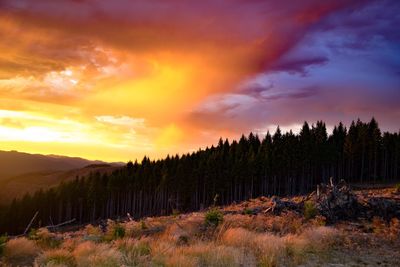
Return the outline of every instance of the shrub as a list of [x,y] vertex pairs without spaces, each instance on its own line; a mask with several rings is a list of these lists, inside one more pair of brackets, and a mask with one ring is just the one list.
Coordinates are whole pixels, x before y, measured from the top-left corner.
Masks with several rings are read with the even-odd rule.
[[113,233],[114,239],[119,239],[124,237],[125,235],[125,228],[120,224],[116,224],[114,228]]
[[57,266],[74,267],[77,265],[75,260],[71,253],[68,250],[64,249],[58,249],[54,250],[50,250],[46,251],[38,257],[35,261],[35,265],[38,266]]
[[50,232],[47,228],[40,228],[38,229],[30,232],[30,239],[35,240],[38,245],[43,248],[55,248],[59,247],[62,242],[62,240],[58,238],[55,234]]
[[243,214],[248,215],[253,215],[253,210],[246,208],[243,212]]
[[39,254],[39,249],[35,243],[35,242],[26,238],[22,237],[23,238],[18,238],[9,240],[6,244],[4,250],[4,258],[6,262],[14,266],[22,266],[31,265],[35,258]]
[[223,214],[218,210],[214,208],[208,211],[205,216],[205,221],[206,225],[217,226],[223,221]]
[[141,220],[140,225],[141,226],[141,230],[147,230],[148,228],[144,220]]
[[399,183],[395,185],[396,192],[400,193],[400,183]]
[[307,220],[309,220],[315,218],[318,213],[317,208],[316,208],[314,203],[310,201],[306,201],[304,204],[304,215]]
[[116,223],[110,220],[108,222],[107,232],[104,238],[106,241],[110,241],[123,238],[125,235],[125,230],[124,226],[119,223]]
[[29,231],[28,235],[28,239],[33,240],[37,240],[37,230],[39,229],[31,228]]
[[0,238],[0,257],[1,257],[4,251],[4,248],[8,239],[7,235],[5,234],[6,235],[1,235]]

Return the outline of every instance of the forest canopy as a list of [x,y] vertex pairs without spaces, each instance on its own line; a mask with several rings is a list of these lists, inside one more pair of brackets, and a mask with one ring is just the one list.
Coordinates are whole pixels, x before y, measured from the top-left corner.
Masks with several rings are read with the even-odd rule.
[[41,190],[32,195],[27,194],[21,199],[15,200],[9,205],[0,208],[0,232],[22,233],[35,211],[39,211],[39,215],[33,226],[38,227],[74,219],[79,223],[93,222],[99,219],[125,217],[128,212],[135,218],[198,210],[210,206],[216,200],[218,205],[224,205],[263,195],[289,195],[304,194],[314,189],[317,184],[328,182],[331,176],[336,181],[343,179],[348,183],[391,182],[399,179],[400,163],[400,133],[382,133],[375,119],[367,123],[357,120],[347,128],[341,123],[334,127],[332,134],[328,135],[325,122],[320,121],[310,126],[306,121],[298,135],[291,131],[284,133],[278,128],[274,134],[268,133],[261,138],[252,133],[232,142],[220,139],[217,146],[213,146],[189,154],[169,156],[161,160],[151,160],[145,156],[141,162],[131,162],[110,174],[91,173],[88,177],[80,177],[45,191]]

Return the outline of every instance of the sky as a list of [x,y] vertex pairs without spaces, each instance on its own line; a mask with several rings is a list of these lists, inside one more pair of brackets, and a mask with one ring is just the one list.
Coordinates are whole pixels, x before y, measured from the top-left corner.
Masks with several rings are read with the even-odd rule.
[[305,0],[301,1],[269,0],[209,0],[195,1],[173,0],[145,0],[141,1],[121,0],[0,0],[0,113],[0,150],[15,150],[33,153],[66,155],[110,161],[124,161],[140,159],[145,155],[159,159],[169,154],[191,152],[217,143],[220,137],[232,140],[252,131],[262,136],[269,130],[273,132],[278,125],[284,130],[298,131],[304,121],[314,122],[324,119],[329,129],[340,121],[346,124],[358,118],[368,122],[374,115],[384,131],[399,131],[400,124],[400,2],[396,0],[362,1],[344,0]]

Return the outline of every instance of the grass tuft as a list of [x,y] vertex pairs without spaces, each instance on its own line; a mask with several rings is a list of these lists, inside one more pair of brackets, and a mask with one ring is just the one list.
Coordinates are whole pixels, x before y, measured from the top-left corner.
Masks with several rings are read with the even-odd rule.
[[72,254],[68,250],[64,249],[58,249],[54,250],[50,250],[46,251],[39,256],[35,261],[35,266],[47,267],[48,266],[57,266],[72,267],[76,267],[77,265],[76,261]]
[[208,211],[207,212],[205,216],[205,224],[209,226],[215,226],[215,227],[219,225],[223,220],[223,215],[218,209],[214,208],[213,208]]
[[6,243],[8,239],[8,238],[7,234],[3,234],[5,235],[1,235],[0,238],[0,258],[3,255],[4,249],[6,245]]
[[5,262],[13,266],[21,266],[32,265],[35,258],[39,253],[39,249],[35,242],[24,237],[18,238],[9,240],[6,244],[4,250],[4,258]]
[[306,220],[308,220],[312,219],[316,217],[318,213],[318,211],[315,205],[312,201],[306,201],[304,204],[304,216]]

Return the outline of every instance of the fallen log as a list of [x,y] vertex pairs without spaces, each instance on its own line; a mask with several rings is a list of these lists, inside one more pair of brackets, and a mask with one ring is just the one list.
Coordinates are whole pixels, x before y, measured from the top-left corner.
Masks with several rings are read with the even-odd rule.
[[280,215],[282,211],[286,210],[297,211],[301,211],[303,206],[303,203],[298,203],[291,201],[287,201],[283,200],[276,196],[274,196],[271,198],[270,207],[265,210],[264,209],[264,213],[268,213],[271,212],[275,215]]
[[69,220],[56,225],[54,225],[46,226],[47,229],[53,229],[69,224],[76,221],[75,217],[74,219]]
[[26,228],[23,234],[24,235],[26,235],[30,228],[32,224],[36,218],[39,212],[40,211],[36,211],[36,212],[32,218],[30,222]]

